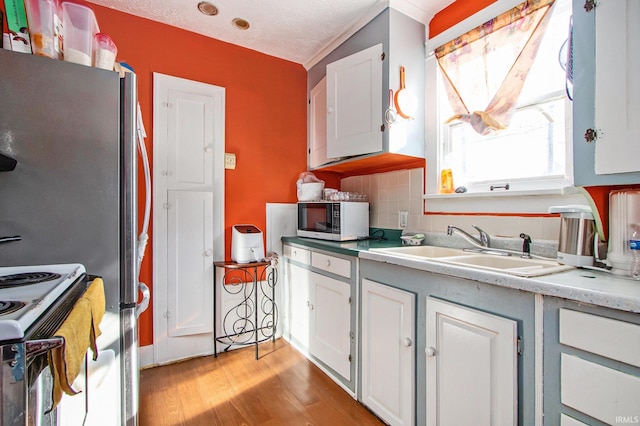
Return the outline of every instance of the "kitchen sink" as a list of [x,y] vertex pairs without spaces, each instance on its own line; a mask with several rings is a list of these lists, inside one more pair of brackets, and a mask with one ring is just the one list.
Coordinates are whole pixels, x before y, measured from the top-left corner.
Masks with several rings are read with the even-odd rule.
[[560,264],[553,260],[537,259],[527,259],[515,256],[509,256],[489,254],[470,254],[462,250],[433,246],[402,246],[404,247],[371,249],[373,251],[406,258],[428,260],[467,267],[505,273],[512,275],[526,277],[540,276],[572,269],[574,267]]
[[478,255],[472,255],[456,257],[450,257],[443,260],[447,262],[464,266],[507,273],[520,276],[538,276],[572,269],[572,266],[562,265],[553,260],[533,259],[528,259],[517,257],[512,257],[498,256],[487,254],[482,254]]
[[466,253],[461,250],[443,247],[433,246],[422,245],[418,246],[407,246],[388,248],[370,249],[374,251],[415,258],[425,258],[429,259],[464,255]]

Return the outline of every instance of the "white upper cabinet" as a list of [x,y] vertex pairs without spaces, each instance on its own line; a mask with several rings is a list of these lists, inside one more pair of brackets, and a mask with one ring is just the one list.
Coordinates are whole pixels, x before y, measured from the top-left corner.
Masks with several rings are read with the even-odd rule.
[[640,30],[636,23],[640,18],[638,0],[605,0],[596,2],[594,7],[585,7],[585,0],[573,0],[573,131],[574,185],[581,186],[632,184],[640,182],[640,146],[637,142],[640,122],[637,118],[640,107],[640,61],[636,52],[640,51]]
[[327,155],[327,86],[325,77],[313,88],[311,89],[309,102],[310,106],[309,115],[309,168],[313,169],[332,161]]
[[383,45],[381,43],[327,65],[327,144],[327,157],[343,157],[366,154],[382,150],[381,112],[382,106],[380,94],[382,89],[383,53]]
[[[425,25],[394,9],[387,8],[321,60],[308,70],[309,106],[309,168],[344,173],[411,165],[418,167],[424,166],[425,143],[424,134],[424,103]],[[413,119],[399,118],[390,125],[385,120],[385,112],[389,104],[389,90],[397,91],[400,87],[400,70],[403,66],[406,71],[406,90],[413,93],[418,100],[417,110]],[[320,113],[322,105],[322,79],[326,77],[326,106],[323,117]],[[326,120],[326,129],[323,135],[322,120]]]
[[640,94],[640,26],[640,3],[636,0],[610,0],[598,2],[595,11],[596,26],[595,99],[595,119],[597,135],[595,161],[595,174],[608,174],[640,171]]

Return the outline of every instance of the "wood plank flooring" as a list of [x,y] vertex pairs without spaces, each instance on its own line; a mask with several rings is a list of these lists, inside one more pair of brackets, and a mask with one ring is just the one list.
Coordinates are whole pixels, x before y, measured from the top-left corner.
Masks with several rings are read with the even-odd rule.
[[260,345],[260,359],[256,362],[254,346],[212,356],[202,357],[168,365],[143,370],[140,374],[140,395],[139,422],[141,426],[210,425],[303,425],[307,426],[340,425],[384,425],[381,421],[356,401],[283,339],[278,339],[275,343],[269,342]]

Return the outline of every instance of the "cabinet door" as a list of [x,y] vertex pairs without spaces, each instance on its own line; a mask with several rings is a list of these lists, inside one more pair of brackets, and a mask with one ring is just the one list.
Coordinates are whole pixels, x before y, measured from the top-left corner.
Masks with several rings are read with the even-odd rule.
[[[574,185],[582,186],[630,184],[640,182],[640,172],[619,173],[611,174],[596,174],[596,162],[602,163],[602,160],[596,160],[596,146],[601,142],[587,143],[584,136],[588,128],[598,129],[603,127],[595,117],[595,111],[596,49],[596,15],[600,6],[604,6],[604,2],[597,2],[597,6],[589,12],[584,9],[585,0],[573,0],[574,43],[574,72],[573,131]],[[624,103],[634,99],[630,96],[625,95],[613,108],[609,107],[613,113],[618,114],[619,120],[624,121],[623,127],[638,125],[631,115],[624,111],[627,107],[619,108]],[[612,77],[609,84],[602,78],[598,79],[605,82],[605,90],[610,89],[618,91],[618,84],[627,85],[619,81],[620,77]],[[626,7],[627,3],[633,4],[635,0],[625,1],[606,1],[606,8]],[[630,16],[618,24],[622,27],[626,27],[627,31],[638,31],[633,25],[629,27],[627,19],[638,19]],[[621,47],[612,45],[609,49],[611,53],[619,53]],[[632,75],[628,75],[632,80],[637,78],[638,71],[633,72],[633,61],[631,61]],[[607,139],[604,144],[612,142],[607,128],[603,139]],[[621,151],[626,156],[628,151],[628,159],[636,158],[626,148]],[[628,43],[638,42],[637,34],[634,38],[627,38]],[[600,67],[607,67],[607,63],[601,63]],[[602,152],[602,145],[597,151]],[[634,69],[638,69],[637,61]],[[615,151],[609,154],[616,155]]]
[[597,174],[607,174],[640,171],[640,144],[637,139],[640,132],[640,62],[638,55],[640,48],[640,3],[636,0],[599,1],[595,10],[596,28],[595,115],[598,137],[596,143],[595,169]]
[[309,271],[296,265],[290,263],[286,263],[287,282],[290,296],[289,316],[290,322],[289,326],[290,336],[305,348],[309,347],[310,306],[309,283]]
[[[213,193],[206,191],[175,191],[171,190],[166,193],[170,207],[167,211],[168,236],[167,281],[167,307],[171,315],[167,315],[167,337],[194,336],[213,332],[213,286],[213,266],[211,260],[211,243],[213,239]],[[181,345],[176,340],[175,345]]]
[[342,157],[358,155],[381,151],[383,142],[382,127],[382,43],[327,65],[327,157]]
[[310,91],[309,129],[309,167],[312,169],[325,164],[331,161],[327,156],[327,95],[326,76]]
[[414,295],[410,293],[364,279],[362,285],[362,402],[385,421],[392,425],[414,425],[415,380],[415,351],[413,346],[415,330]]
[[350,301],[350,288],[349,284],[312,272],[310,276],[311,303],[309,308],[311,312],[310,337],[310,353],[348,380],[350,380],[351,363],[350,358],[350,312],[351,308]]
[[516,347],[517,325],[515,321],[439,300],[427,298],[426,318],[427,388],[427,425],[498,425],[517,424],[517,351]]

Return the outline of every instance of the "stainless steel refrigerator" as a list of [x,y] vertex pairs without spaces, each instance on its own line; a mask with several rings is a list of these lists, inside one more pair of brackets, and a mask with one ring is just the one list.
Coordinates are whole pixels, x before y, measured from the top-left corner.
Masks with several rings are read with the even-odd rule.
[[139,261],[137,251],[137,201],[138,173],[136,76],[129,73],[122,79],[118,73],[36,56],[0,50],[0,153],[18,161],[14,171],[0,173],[0,236],[20,236],[20,240],[0,245],[0,266],[39,265],[58,263],[82,263],[88,273],[104,277],[107,309],[102,325],[101,350],[112,349],[116,354],[114,366],[119,373],[119,391],[100,402],[120,411],[120,424],[136,424],[138,402],[137,315]]

